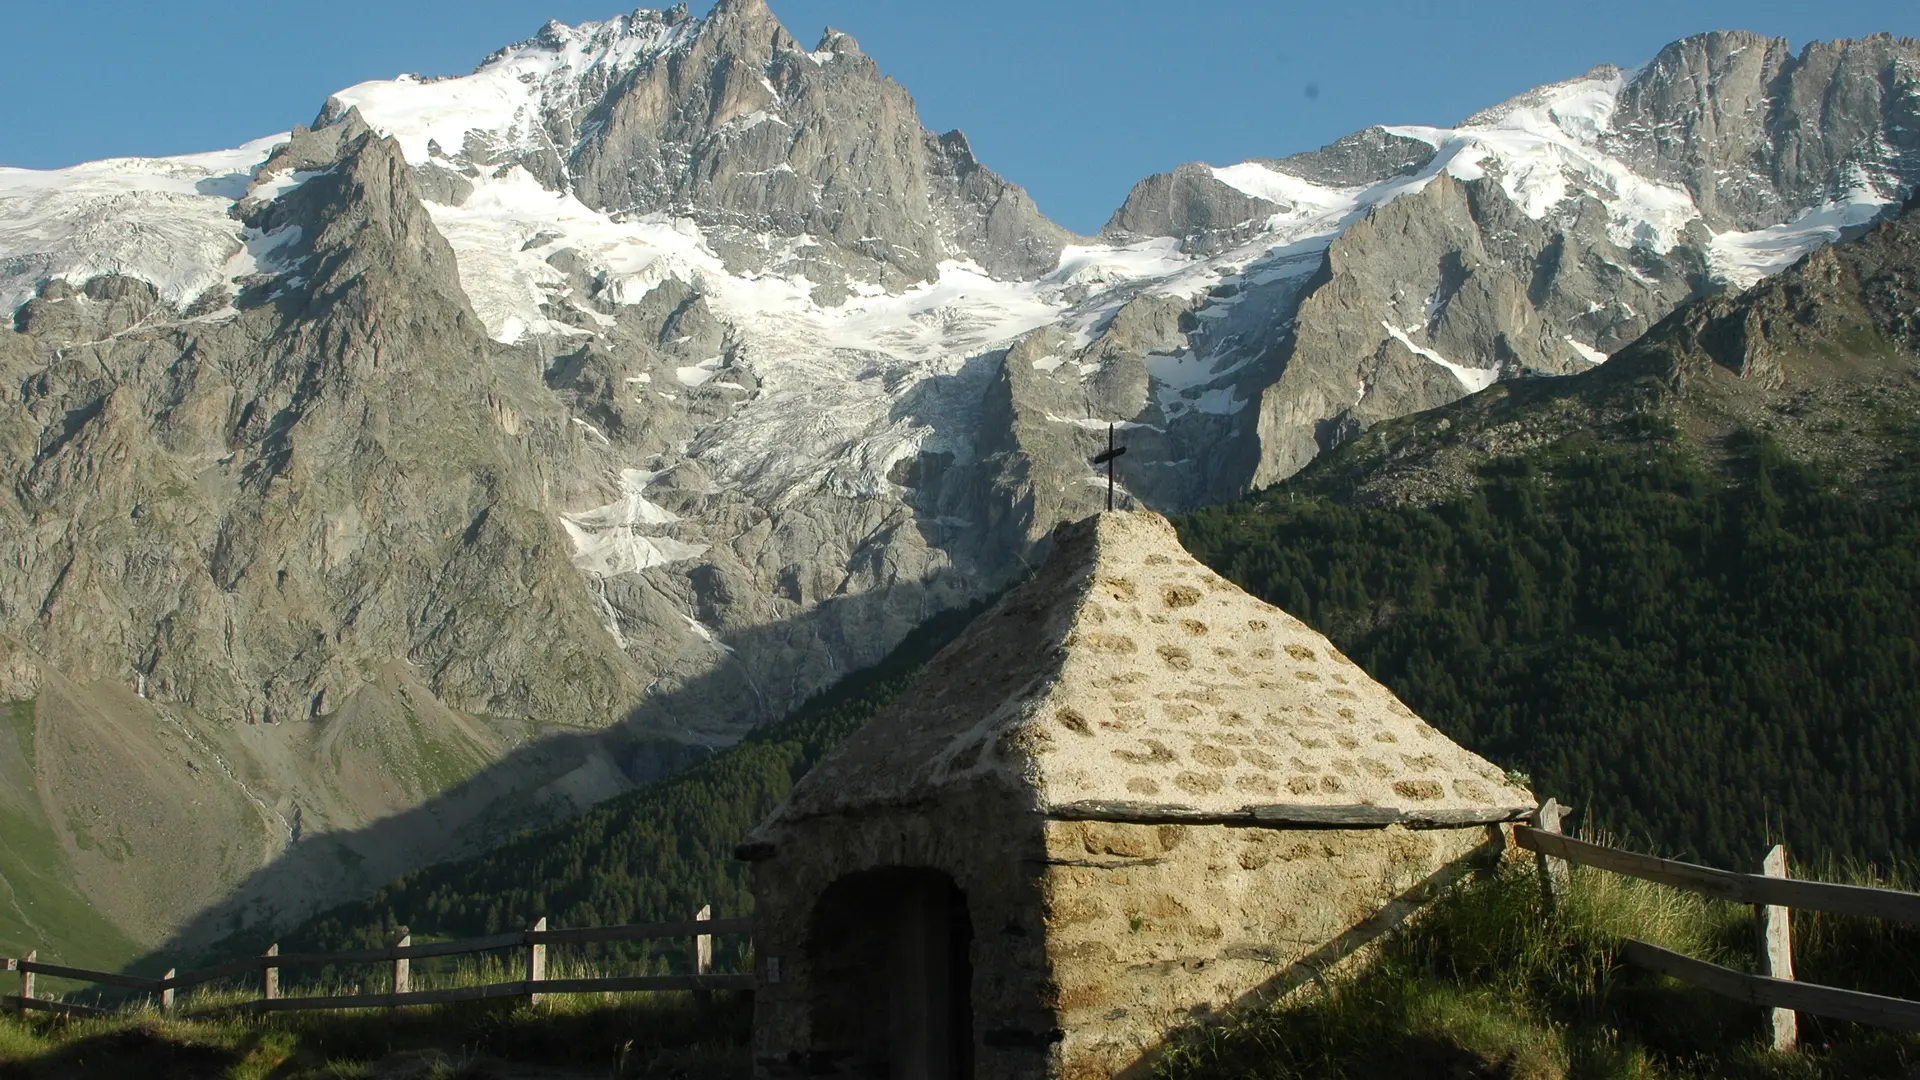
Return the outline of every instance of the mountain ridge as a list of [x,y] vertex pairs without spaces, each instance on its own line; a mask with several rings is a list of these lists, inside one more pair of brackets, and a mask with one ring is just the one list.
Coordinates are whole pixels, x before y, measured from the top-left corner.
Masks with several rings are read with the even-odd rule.
[[[165,780],[231,809],[207,835],[238,852],[141,934],[204,939],[304,910],[634,787],[735,740],[885,653],[931,614],[973,601],[1020,575],[1055,522],[1097,509],[1105,482],[1086,462],[1115,423],[1127,442],[1122,502],[1180,512],[1280,479],[1385,421],[1534,373],[1586,370],[1681,303],[1863,227],[1920,177],[1894,124],[1920,99],[1910,41],[1844,43],[1756,67],[1712,34],[1674,44],[1668,83],[1607,68],[1522,96],[1460,128],[1372,128],[1302,156],[1180,171],[1139,188],[1102,238],[1068,236],[952,134],[923,130],[905,91],[838,31],[806,51],[757,0],[738,0],[697,21],[680,9],[544,31],[456,78],[368,83],[337,93],[313,126],[215,155],[0,173],[0,372],[0,442],[12,450],[0,537],[23,557],[0,569],[0,699],[35,698],[39,729],[103,732],[94,742],[39,739],[27,771],[60,778],[114,737],[178,764]],[[1713,131],[1713,147],[1752,148],[1773,192],[1717,233],[1682,174],[1650,180],[1619,157],[1644,142],[1615,118],[1665,115],[1685,71],[1721,72],[1725,95],[1819,123]],[[37,798],[60,876],[96,856],[81,841],[135,813],[52,781]],[[168,825],[89,877],[101,905],[121,904],[186,827]],[[1838,81],[1831,123],[1770,91],[1810,96]]]
[[1920,353],[1920,334],[1911,311],[1920,298],[1909,256],[1920,249],[1920,198],[1909,197],[1901,212],[1846,243],[1813,251],[1788,270],[1741,293],[1704,297],[1673,312],[1602,367],[1565,378],[1500,383],[1489,392],[1370,431],[1296,476],[1298,488],[1360,506],[1424,505],[1458,494],[1484,462],[1588,431],[1628,441],[1657,436],[1645,421],[1656,414],[1673,431],[1684,432],[1711,465],[1718,446],[1739,430],[1763,431],[1800,459],[1836,468],[1855,482],[1870,477],[1890,459],[1871,425],[1920,411],[1920,399],[1902,354]]
[[[1902,741],[1899,703],[1916,695],[1909,661],[1920,633],[1906,602],[1917,574],[1909,546],[1920,522],[1920,198],[1903,213],[1743,294],[1700,298],[1674,312],[1607,366],[1572,376],[1511,381],[1442,408],[1380,424],[1274,488],[1180,518],[1180,540],[1211,568],[1328,633],[1447,735],[1576,799],[1592,827],[1622,830],[1634,844],[1723,866],[1784,838],[1802,866],[1845,858],[1892,867],[1920,842],[1897,809],[1920,769]],[[858,725],[844,722],[778,765],[768,786],[725,788],[696,770],[480,857],[431,867],[302,926],[293,937],[305,948],[369,946],[401,924],[428,934],[475,935],[511,930],[565,896],[577,923],[629,918],[643,890],[651,919],[715,898],[744,914],[744,866],[725,857],[729,842],[763,819],[800,773]],[[955,635],[1006,647],[1006,633],[950,616],[886,666],[886,686],[858,717],[882,715],[885,696],[926,685],[957,660],[937,647]],[[801,714],[715,756],[712,774],[748,771],[763,742],[817,722]],[[787,815],[838,797],[831,777],[814,777]],[[912,739],[873,742],[868,754],[910,754]],[[833,692],[833,701],[865,693],[877,671]],[[949,693],[991,692],[991,683],[960,679]],[[605,890],[603,872],[647,886]],[[616,837],[675,835],[681,840],[647,845]],[[530,881],[519,867],[530,857],[549,868]],[[600,857],[548,855],[593,848]]]

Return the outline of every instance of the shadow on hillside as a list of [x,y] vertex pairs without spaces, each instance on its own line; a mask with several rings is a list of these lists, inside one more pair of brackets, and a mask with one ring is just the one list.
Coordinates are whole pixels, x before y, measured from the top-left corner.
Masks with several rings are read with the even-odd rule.
[[[163,945],[132,966],[140,972],[201,963],[211,952],[222,956],[264,948],[286,929],[321,911],[369,894],[405,873],[479,853],[523,832],[570,818],[606,799],[681,771],[764,724],[776,721],[842,678],[877,664],[927,620],[996,591],[1022,572],[1033,505],[1018,503],[998,480],[998,464],[975,460],[947,470],[939,454],[923,454],[890,480],[906,489],[907,507],[878,521],[849,555],[847,571],[879,584],[865,591],[832,596],[796,614],[712,641],[718,662],[669,691],[653,691],[608,729],[554,734],[526,744],[416,807],[357,828],[302,836],[212,905],[194,915]],[[890,417],[929,428],[928,446],[960,449],[959,458],[974,457],[988,419],[982,412],[1006,352],[980,351],[955,370],[926,377],[900,395]],[[945,567],[929,573],[896,565],[887,553],[893,538],[910,534],[945,557]],[[601,589],[631,590],[618,609],[666,619],[648,582],[631,576],[598,583]],[[695,567],[697,604],[737,586],[718,573]]]
[[[575,816],[601,801],[685,769],[765,723],[777,720],[834,682],[883,660],[913,629],[938,614],[991,594],[1022,573],[1034,511],[999,477],[999,463],[979,460],[978,448],[990,419],[982,413],[1006,351],[989,349],[972,356],[956,370],[924,378],[898,396],[889,419],[925,426],[928,447],[949,448],[907,462],[890,480],[906,489],[906,508],[880,518],[849,554],[847,572],[877,583],[865,592],[836,595],[784,618],[712,641],[718,656],[710,669],[669,690],[648,692],[626,715],[604,730],[555,733],[517,747],[475,774],[410,809],[353,829],[301,834],[272,860],[180,926],[165,943],[130,967],[143,972],[200,964],[213,950],[222,955],[264,948],[279,933],[317,913],[370,893],[407,872],[477,854],[523,832]],[[601,588],[633,591],[614,607],[637,618],[673,620],[647,581],[630,576],[600,583]],[[944,556],[945,566],[931,572],[895,564],[888,554],[891,539],[914,530],[920,543]],[[719,573],[695,567],[696,604],[738,586]]]
[[540,1077],[674,1077],[697,1080],[744,1077],[749,1070],[746,1046],[752,1011],[751,995],[721,991],[702,1003],[689,994],[632,996],[616,1002],[580,1001],[535,1009],[514,1001],[469,1002],[424,1009],[282,1014],[260,1020],[200,1014],[157,1025],[152,1014],[133,1014],[76,1024],[18,1022],[0,1078],[141,1077],[150,1080],[198,1080],[211,1076],[303,1077],[345,1076],[490,1078],[527,1075],[525,1067],[536,1066]]
[[[904,489],[908,512],[889,517],[851,553],[850,562],[884,585],[862,593],[835,596],[796,615],[728,636],[713,646],[727,654],[709,670],[670,691],[650,694],[617,723],[604,730],[560,733],[520,746],[469,778],[414,807],[355,829],[303,835],[214,904],[196,914],[132,969],[151,971],[262,949],[284,931],[315,914],[370,893],[408,872],[474,855],[532,829],[573,817],[601,801],[685,769],[762,724],[776,720],[831,683],[809,688],[800,681],[824,669],[840,679],[881,661],[915,625],[1003,588],[1044,557],[1048,542],[1029,543],[1037,510],[1019,439],[1012,437],[1012,406],[1004,376],[1006,349],[976,353],[957,369],[920,380],[896,400],[889,419],[923,425],[931,431],[922,453],[897,465],[888,480]],[[946,569],[905,579],[885,553],[891,536],[911,530],[946,558]],[[1159,444],[1141,444],[1127,460],[1129,469],[1165,456]],[[644,591],[646,583],[627,578],[619,587]]]
[[[832,599],[803,615],[744,631],[726,640],[729,659],[677,690],[648,697],[618,723],[604,730],[550,735],[517,748],[464,781],[410,809],[357,828],[302,837],[236,887],[222,900],[191,917],[165,944],[129,966],[130,971],[155,974],[169,967],[187,968],[260,951],[293,926],[319,912],[366,895],[406,872],[475,854],[526,831],[573,817],[600,801],[676,773],[707,759],[720,748],[691,742],[678,716],[728,695],[738,701],[745,665],[735,657],[758,649],[789,648],[795,636],[817,634],[825,613],[827,626],[877,624],[880,609],[959,592],[963,602],[979,587],[941,590],[935,578]],[[456,840],[436,857],[367,879],[359,889],[318,891],[311,905],[274,908],[265,898],[286,895],[290,884],[339,881],[355,851],[404,851],[420,847],[420,838],[450,835]],[[853,605],[871,611],[823,611],[836,605]],[[941,611],[919,611],[921,623]],[[795,694],[794,708],[813,694]],[[742,732],[763,717],[747,717]]]

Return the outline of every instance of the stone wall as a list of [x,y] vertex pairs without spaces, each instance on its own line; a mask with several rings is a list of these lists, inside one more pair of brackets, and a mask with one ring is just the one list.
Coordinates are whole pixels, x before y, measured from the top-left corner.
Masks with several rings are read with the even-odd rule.
[[1052,822],[1046,824],[1045,934],[1062,1039],[1051,1072],[1064,1080],[1087,1080],[1145,1073],[1145,1057],[1172,1030],[1263,992],[1290,986],[1311,966],[1334,962],[1356,938],[1350,931],[1492,839],[1487,828],[1414,831],[1403,829],[1317,830]]
[[[853,875],[888,869],[939,871],[959,888],[970,927],[972,1075],[1000,1080],[1091,1080],[1144,1074],[1148,1057],[1170,1031],[1261,995],[1296,985],[1308,972],[1332,964],[1413,910],[1408,900],[1492,841],[1498,830],[1300,829],[1041,821],[1003,793],[974,789],[920,805],[811,817],[764,836],[755,867],[757,992],[753,1045],[757,1078],[864,1075],[831,1034],[815,1030],[814,994],[821,991],[811,939],[822,896]],[[878,1012],[897,1006],[899,995],[845,982],[863,963],[838,957],[831,993],[851,995]],[[870,918],[877,924],[893,918],[877,895]]]
[[[936,804],[815,817],[784,827],[769,837],[771,852],[761,852],[754,868],[757,984],[753,1044],[756,1077],[774,1080],[836,1073],[814,1038],[810,997],[815,990],[808,938],[819,900],[835,882],[866,871],[889,868],[932,869],[948,875],[963,893],[972,931],[970,955],[974,1075],[1007,1080],[1039,1080],[1049,1074],[1049,1053],[1059,1037],[1046,968],[1042,916],[1043,849],[1038,821],[1005,793],[949,792]],[[779,982],[770,980],[769,962],[778,960]]]

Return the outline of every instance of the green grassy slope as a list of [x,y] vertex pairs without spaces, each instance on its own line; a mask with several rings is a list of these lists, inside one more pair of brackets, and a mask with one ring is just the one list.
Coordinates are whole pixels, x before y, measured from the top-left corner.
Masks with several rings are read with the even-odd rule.
[[[1217,1023],[1181,1031],[1156,1064],[1162,1080],[1667,1080],[1852,1080],[1870,1077],[1904,1080],[1920,1055],[1920,1036],[1801,1016],[1799,1051],[1778,1054],[1762,1039],[1764,1011],[1623,965],[1620,942],[1633,937],[1740,970],[1753,971],[1753,916],[1748,909],[1605,873],[1575,868],[1570,890],[1551,916],[1544,910],[1531,860],[1521,860],[1475,878],[1441,899],[1375,956],[1278,1004],[1248,1008]],[[1793,937],[1797,971],[1803,980],[1910,997],[1920,994],[1920,930],[1796,913]]]
[[34,702],[0,702],[0,775],[0,955],[18,956],[35,949],[45,961],[114,970],[143,951],[75,891],[66,857],[37,795],[32,768],[34,753]]
[[183,994],[182,1014],[165,1017],[150,1009],[78,1021],[38,1014],[0,1013],[0,1080],[374,1080],[504,1080],[509,1077],[548,1080],[743,1080],[752,1071],[744,1038],[751,1014],[751,996],[724,992],[702,1007],[687,993],[552,998],[536,1007],[521,1001],[478,1002],[423,1008],[252,1016],[217,1010],[218,995]]

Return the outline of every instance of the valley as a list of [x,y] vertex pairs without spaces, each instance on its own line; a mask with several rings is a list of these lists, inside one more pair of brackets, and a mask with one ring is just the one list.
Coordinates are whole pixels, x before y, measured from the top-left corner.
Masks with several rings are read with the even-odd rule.
[[[1728,326],[1783,326],[1807,300],[1768,292],[1779,309],[1696,308],[1695,342],[1652,353],[1683,303],[1734,304],[1808,253],[1873,230],[1920,178],[1920,51],[1890,36],[1804,47],[1732,31],[1675,41],[1639,70],[1600,67],[1442,127],[1379,126],[1293,157],[1181,168],[1142,180],[1099,236],[1073,236],[977,159],[963,134],[925,131],[908,94],[845,33],[806,48],[757,0],[724,0],[702,19],[677,9],[545,29],[456,79],[398,78],[337,91],[307,125],[217,154],[0,172],[1,405],[0,690],[17,730],[0,748],[7,821],[0,945],[105,963],[268,937],[418,871],[649,793],[886,658],[928,620],[997,594],[1042,557],[1053,525],[1097,510],[1105,492],[1088,459],[1120,427],[1124,502],[1198,520],[1258,489],[1380,505],[1464,500],[1481,467],[1594,420],[1636,430],[1653,365],[1765,381],[1797,339],[1727,368]],[[1878,469],[1904,452],[1851,402],[1904,402],[1899,381],[1801,390],[1797,373],[1786,394],[1658,415],[1713,457],[1721,434],[1777,416],[1791,457]],[[1905,332],[1868,297],[1875,340],[1825,331],[1839,373]],[[1844,85],[1840,116],[1805,106]]]

